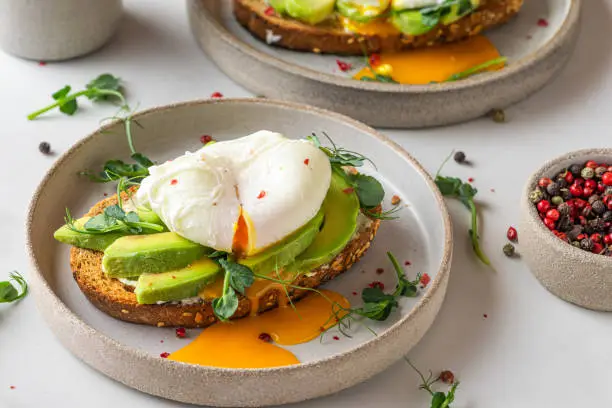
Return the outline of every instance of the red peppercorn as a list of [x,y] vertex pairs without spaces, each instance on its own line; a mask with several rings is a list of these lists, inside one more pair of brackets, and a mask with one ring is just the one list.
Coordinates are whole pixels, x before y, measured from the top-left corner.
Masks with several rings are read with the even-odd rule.
[[160,357],[163,358],[168,358],[170,355],[170,353],[166,352],[164,352],[160,354]]
[[574,184],[581,186],[583,186],[585,181],[583,178],[577,178],[574,180]]
[[540,18],[537,23],[538,26],[544,28],[549,26],[549,24],[547,20],[543,18]]
[[404,265],[409,266],[411,265],[411,262],[410,261],[406,261],[405,260]]
[[590,188],[592,189],[596,188],[597,183],[596,182],[596,181],[592,179],[589,179],[584,182],[584,187],[586,188]]
[[586,218],[583,216],[581,215],[577,218],[579,218],[580,222],[581,225],[585,226],[587,222]]
[[201,143],[205,145],[206,144],[207,144],[213,140],[211,135],[202,135],[200,138]]
[[594,189],[589,187],[584,187],[583,191],[583,195],[586,199],[587,198],[594,194]]
[[371,54],[369,58],[369,62],[372,67],[375,67],[381,64],[381,59],[380,54]]
[[552,209],[546,212],[546,218],[553,219],[551,220],[556,221],[560,218],[560,214],[558,210],[556,209]]
[[261,333],[260,335],[259,333],[258,339],[265,342],[270,343],[271,343],[273,339],[272,338],[270,334],[266,333]]
[[575,206],[578,209],[582,209],[588,204],[585,200],[577,198],[577,199],[574,200]]
[[211,98],[217,98],[215,99],[222,98],[223,98],[224,95],[222,93],[218,92],[213,92],[215,93],[211,94]]
[[592,233],[594,234],[591,234],[590,238],[593,242],[600,243],[602,239],[602,238],[601,234],[596,233]]
[[354,188],[350,187],[348,188],[343,189],[343,193],[348,194],[350,194],[354,192]]
[[546,200],[542,200],[537,204],[537,208],[540,213],[544,213],[548,211],[550,208],[550,202]]
[[592,253],[599,254],[603,251],[603,246],[599,243],[593,243]]
[[568,171],[567,171],[564,177],[566,181],[568,184],[572,184],[574,180],[574,177],[572,173]]
[[447,370],[440,372],[439,378],[440,381],[447,384],[453,384],[455,379],[454,375],[451,371]]
[[421,285],[426,286],[430,283],[431,279],[431,277],[426,273],[425,273],[421,276],[420,283]]
[[550,183],[551,185],[552,181],[550,178],[544,177],[538,181],[538,185],[543,188],[546,188]]
[[175,333],[177,338],[185,338],[186,336],[186,329],[183,327],[178,327],[180,328],[176,328]]
[[555,229],[555,221],[549,218],[545,218],[544,221],[544,223],[551,231]]
[[178,182],[178,180],[176,179],[172,179],[170,183],[172,185],[176,185]]
[[606,185],[604,185],[604,184],[600,182],[597,186],[597,190],[599,193],[603,193],[605,191],[606,187]]
[[586,234],[580,234],[575,238],[578,240],[582,240],[588,237],[587,236]]
[[569,190],[573,197],[579,197],[583,195],[583,188],[576,182],[570,186]]
[[604,243],[607,245],[612,245],[612,232],[604,237]]
[[336,341],[340,340],[339,339],[339,337],[337,336],[333,336],[333,339]]
[[608,171],[609,172],[604,173],[602,177],[602,181],[604,185],[608,186],[612,186],[612,172]]
[[257,197],[257,199],[261,199],[265,197],[266,196],[266,192],[262,190]]
[[598,166],[597,162],[593,161],[594,160],[590,160],[586,162],[585,167],[593,169],[597,168]]
[[382,290],[384,290],[384,286],[385,287],[383,283],[379,281],[374,281],[367,285],[371,288],[378,288]]
[[276,13],[274,8],[270,6],[266,8],[264,12],[267,16],[274,16]]
[[376,270],[376,274],[380,274],[379,275],[383,273],[384,273],[384,269],[382,268],[377,268]]
[[345,72],[346,72],[352,69],[352,65],[346,62],[340,60],[336,60],[336,62],[340,71]]
[[517,230],[513,227],[509,227],[508,231],[507,232],[507,236],[508,240],[512,241],[516,241],[518,236],[517,234]]
[[304,160],[304,164],[307,165],[309,165],[309,159],[308,158]]

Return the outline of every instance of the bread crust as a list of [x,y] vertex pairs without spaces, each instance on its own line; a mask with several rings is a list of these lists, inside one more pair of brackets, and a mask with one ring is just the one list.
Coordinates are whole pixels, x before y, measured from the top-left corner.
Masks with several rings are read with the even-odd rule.
[[238,22],[259,39],[266,41],[270,32],[279,39],[270,45],[294,50],[328,54],[351,55],[363,55],[366,50],[368,54],[386,52],[397,52],[447,43],[456,42],[481,33],[481,32],[506,22],[520,10],[524,0],[482,0],[480,7],[472,13],[449,25],[440,24],[427,33],[419,36],[413,36],[400,33],[393,35],[358,35],[345,31],[341,24],[334,20],[315,26],[304,24],[298,21],[267,13],[268,6],[264,0],[234,0],[234,14]]
[[[102,270],[102,252],[72,246],[70,254],[70,263],[74,278],[80,289],[93,305],[114,318],[133,323],[163,327],[181,326],[188,328],[201,328],[217,322],[209,299],[197,304],[172,304],[150,305],[138,304],[132,288],[123,284],[118,280],[106,277]],[[362,257],[369,247],[376,234],[380,221],[374,219],[368,226],[359,231],[346,248],[330,262],[297,279],[294,284],[302,287],[315,288],[343,273]],[[271,289],[260,298],[257,312],[262,312],[278,306],[280,298],[286,295],[279,289]],[[86,215],[91,216],[99,214],[107,207],[117,203],[117,196],[113,195],[95,204]],[[231,319],[241,318],[250,314],[252,305],[248,299],[241,295],[238,310]],[[305,290],[289,290],[292,300],[298,300],[307,294]]]

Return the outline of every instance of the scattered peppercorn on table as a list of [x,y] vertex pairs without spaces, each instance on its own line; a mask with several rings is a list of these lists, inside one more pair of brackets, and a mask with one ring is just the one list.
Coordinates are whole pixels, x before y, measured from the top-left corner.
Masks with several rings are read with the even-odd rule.
[[[489,256],[493,269],[483,265],[473,253],[469,233],[470,217],[461,202],[449,201],[455,232],[452,274],[445,303],[433,327],[408,356],[414,366],[461,382],[451,407],[480,407],[513,408],[520,406],[565,407],[612,406],[609,390],[609,340],[612,336],[612,314],[591,312],[561,301],[543,289],[521,260],[521,231],[511,230],[518,223],[520,198],[527,177],[545,161],[571,150],[589,147],[609,147],[612,82],[612,60],[606,51],[612,31],[612,0],[584,1],[585,24],[576,52],[565,72],[542,92],[505,112],[453,127],[408,131],[383,131],[424,164],[432,175],[453,149],[465,153],[447,163],[442,174],[463,179],[478,190],[480,247]],[[135,0],[126,3],[127,14],[115,39],[107,47],[85,58],[56,64],[22,60],[0,53],[1,122],[0,157],[3,174],[1,185],[6,197],[0,204],[4,233],[0,236],[1,282],[15,269],[28,278],[29,267],[24,242],[25,209],[42,175],[69,146],[99,126],[100,118],[113,116],[117,109],[109,103],[93,107],[85,103],[72,118],[54,112],[35,122],[27,122],[26,114],[49,103],[49,95],[66,84],[82,84],[106,71],[122,78],[127,85],[130,104],[145,108],[177,101],[213,97],[254,97],[224,76],[197,47],[190,34],[183,3]],[[0,306],[0,407],[62,406],[71,407],[86,404],[90,408],[114,406],[147,407],[182,407],[180,403],[162,400],[131,389],[109,379],[77,360],[52,336],[35,307],[35,299],[29,295],[20,302]],[[332,397],[298,404],[300,408],[323,406],[400,407],[429,407],[432,398],[417,388],[422,381],[403,359],[381,375]],[[546,223],[557,222],[573,210],[552,197],[562,197],[562,188],[575,195],[594,186],[566,181],[542,181],[543,187],[533,194],[533,201]],[[607,244],[612,238],[596,231],[586,236],[573,225],[564,225],[563,238],[587,251]],[[580,162],[581,168],[570,170],[573,178],[596,180],[594,188],[611,185],[610,172]],[[584,197],[600,220],[608,223],[611,202]],[[504,247],[512,240],[514,256]],[[119,324],[110,318],[99,326]],[[175,336],[173,329],[159,336]]]

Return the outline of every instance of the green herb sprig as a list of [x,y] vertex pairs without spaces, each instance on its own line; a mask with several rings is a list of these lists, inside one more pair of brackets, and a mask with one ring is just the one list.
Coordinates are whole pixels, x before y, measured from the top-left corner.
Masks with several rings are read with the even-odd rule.
[[323,135],[327,138],[332,147],[323,147],[318,136],[314,133],[306,138],[327,155],[330,161],[333,171],[344,178],[347,183],[355,190],[360,202],[360,206],[369,216],[383,220],[387,220],[396,218],[391,215],[398,211],[393,209],[379,214],[373,211],[377,207],[382,203],[385,194],[384,189],[379,181],[372,176],[360,173],[354,174],[347,173],[343,167],[361,167],[368,161],[376,168],[375,164],[368,158],[362,154],[339,147],[334,142],[324,131]]
[[[27,295],[28,291],[28,285],[22,275],[16,271],[9,274],[9,280],[0,282],[0,303],[9,303],[18,301],[22,299]],[[16,283],[18,287],[13,284]]]
[[439,24],[442,18],[451,12],[453,6],[458,6],[457,15],[464,15],[474,8],[471,0],[447,0],[439,4],[420,9],[421,21],[426,27],[434,27]]
[[254,275],[251,269],[246,266],[236,263],[228,257],[219,257],[217,260],[224,270],[225,274],[222,293],[222,297],[214,299],[212,303],[213,311],[217,318],[221,321],[228,321],[238,308],[239,302],[237,293],[244,294],[246,289],[252,285],[254,281]]
[[134,235],[152,232],[162,232],[164,227],[157,224],[142,222],[136,212],[125,212],[119,204],[106,207],[103,213],[90,218],[82,227],[78,227],[68,208],[66,209],[65,224],[73,231],[78,233],[98,235],[106,234],[116,232],[127,232]]
[[69,84],[52,94],[52,98],[56,101],[54,103],[32,113],[27,116],[28,120],[34,120],[39,116],[58,107],[61,113],[72,116],[78,109],[77,99],[81,97],[85,97],[94,102],[111,101],[118,101],[123,109],[129,110],[127,102],[122,89],[121,80],[111,74],[106,73],[100,75],[91,81],[86,85],[86,89],[76,92],[71,93],[72,89]]
[[446,393],[439,391],[434,391],[432,387],[439,379],[434,377],[430,370],[427,379],[421,372],[408,358],[404,357],[405,361],[415,370],[420,377],[422,382],[418,388],[428,392],[432,398],[430,408],[449,408],[451,403],[454,402],[456,391],[460,384],[460,382],[454,382],[448,392]]
[[499,58],[492,59],[483,63],[470,68],[464,71],[452,75],[444,82],[452,82],[462,80],[472,76],[480,73],[494,66],[501,65],[506,65],[508,58],[506,57],[497,57]]
[[460,178],[448,177],[441,176],[440,173],[443,167],[454,153],[454,150],[445,160],[436,174],[435,179],[436,184],[443,196],[457,199],[467,207],[471,214],[471,227],[469,230],[469,234],[472,244],[473,249],[478,258],[487,266],[491,266],[491,262],[480,247],[478,228],[478,211],[474,199],[478,191],[468,183],[464,183]]

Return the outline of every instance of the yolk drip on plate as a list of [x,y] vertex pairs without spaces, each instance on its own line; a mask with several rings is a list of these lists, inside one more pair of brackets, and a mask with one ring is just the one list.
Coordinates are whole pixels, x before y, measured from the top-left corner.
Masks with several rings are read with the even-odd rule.
[[[299,360],[289,351],[277,345],[295,345],[310,341],[321,335],[322,330],[330,328],[336,324],[332,302],[336,302],[344,308],[350,307],[348,300],[336,292],[322,290],[328,300],[318,294],[311,294],[295,304],[295,310],[288,306],[282,306],[257,316],[252,316],[226,323],[218,323],[205,329],[195,340],[185,347],[171,354],[169,359],[187,363],[228,368],[257,368],[274,367],[299,364]],[[259,337],[271,336],[275,343],[266,342]]]
[[[443,82],[447,80],[454,74],[459,73],[496,58],[500,57],[500,53],[492,43],[485,36],[475,36],[465,41],[428,48],[412,50],[400,53],[384,53],[380,55],[380,64],[373,68],[383,70],[378,74],[391,76],[394,80],[402,84],[428,84],[432,82]],[[355,79],[360,79],[367,76],[372,77],[372,72],[366,67],[355,75]],[[488,70],[498,70],[504,66],[494,66]]]

